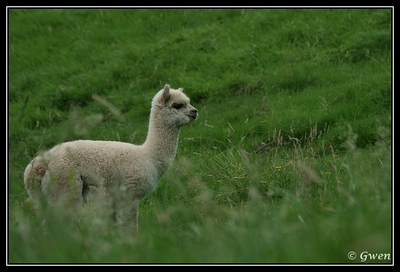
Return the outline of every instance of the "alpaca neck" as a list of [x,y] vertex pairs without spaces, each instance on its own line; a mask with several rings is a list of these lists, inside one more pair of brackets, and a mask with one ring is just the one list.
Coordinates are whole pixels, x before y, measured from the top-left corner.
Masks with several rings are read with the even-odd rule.
[[180,128],[175,126],[166,126],[162,120],[158,120],[152,113],[151,115],[147,138],[143,146],[150,158],[152,158],[154,165],[157,169],[160,178],[166,171],[167,171],[176,155],[177,148],[180,131]]

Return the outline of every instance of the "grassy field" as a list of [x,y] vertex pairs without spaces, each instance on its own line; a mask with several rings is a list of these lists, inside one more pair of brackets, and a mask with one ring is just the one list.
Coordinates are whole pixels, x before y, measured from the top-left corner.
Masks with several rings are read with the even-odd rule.
[[[8,258],[9,264],[26,263],[290,263],[392,263],[392,77],[391,57],[392,11],[387,9],[66,9],[9,9],[8,14]],[[62,142],[76,139],[113,140],[141,144],[146,138],[151,99],[167,82],[174,88],[182,87],[199,111],[199,118],[189,126],[182,128],[176,160],[155,191],[139,205],[139,236],[128,236],[115,229],[111,223],[96,216],[96,212],[88,207],[78,221],[67,225],[56,216],[43,231],[40,214],[35,213],[23,184],[23,169],[36,154]]]

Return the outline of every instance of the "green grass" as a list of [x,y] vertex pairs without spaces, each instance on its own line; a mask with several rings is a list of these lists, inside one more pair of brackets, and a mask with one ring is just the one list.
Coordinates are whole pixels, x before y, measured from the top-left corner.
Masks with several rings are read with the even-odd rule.
[[[391,49],[391,9],[90,9],[8,9],[9,88],[8,98],[8,263],[23,263],[361,263],[361,252],[392,254],[392,238]],[[120,233],[88,207],[76,223],[63,224],[57,214],[44,231],[41,225],[42,217],[34,211],[23,185],[23,171],[30,160],[38,153],[64,141],[80,139],[116,140],[141,144],[146,138],[151,99],[167,82],[174,88],[182,87],[199,111],[199,119],[182,129],[176,160],[155,191],[140,204],[139,221],[140,234],[136,237]],[[393,261],[369,258],[366,262],[387,263]],[[347,258],[349,250],[358,253],[355,261]]]

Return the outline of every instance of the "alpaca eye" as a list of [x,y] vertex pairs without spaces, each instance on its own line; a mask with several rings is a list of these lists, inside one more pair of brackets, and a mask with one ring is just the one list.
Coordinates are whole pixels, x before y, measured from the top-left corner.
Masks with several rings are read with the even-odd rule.
[[173,104],[172,107],[176,109],[181,109],[183,106],[183,104]]

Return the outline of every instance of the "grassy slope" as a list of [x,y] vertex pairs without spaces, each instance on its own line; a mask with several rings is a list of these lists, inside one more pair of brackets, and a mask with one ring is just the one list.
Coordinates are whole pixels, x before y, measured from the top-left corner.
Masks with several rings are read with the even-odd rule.
[[[348,250],[391,253],[391,11],[385,10],[205,10],[9,10],[9,222],[10,226],[9,257],[11,262],[346,262]],[[140,144],[146,138],[150,99],[167,82],[174,88],[183,87],[200,113],[200,119],[182,130],[177,159],[154,193],[141,203],[140,218],[141,236],[136,238],[125,238],[104,224],[93,225],[89,219],[71,229],[54,225],[47,235],[41,234],[40,221],[27,203],[22,176],[24,168],[36,153],[63,141],[83,138],[127,141]],[[93,99],[93,93],[101,96],[117,108],[117,112]]]

